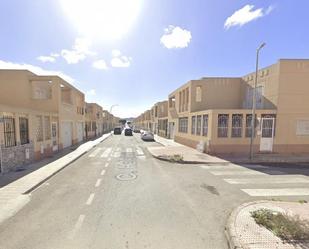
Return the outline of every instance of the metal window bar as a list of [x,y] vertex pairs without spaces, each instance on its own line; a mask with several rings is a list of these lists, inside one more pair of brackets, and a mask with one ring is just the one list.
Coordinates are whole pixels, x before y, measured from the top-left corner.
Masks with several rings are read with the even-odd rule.
[[3,118],[4,122],[4,135],[5,147],[11,147],[16,146],[16,142],[15,127],[15,119],[12,117],[8,116],[4,116]]
[[21,145],[26,144],[30,143],[29,142],[29,131],[28,118],[22,117],[19,118],[20,134],[20,139]]
[[233,114],[232,117],[232,137],[242,137],[242,123],[243,115],[239,114]]
[[196,131],[196,116],[192,116],[191,130],[191,134],[195,135]]
[[207,136],[208,134],[208,115],[203,115],[203,136]]
[[39,142],[43,141],[43,121],[42,116],[38,116],[36,117],[37,119],[37,135],[36,133],[37,142]]
[[199,135],[200,137],[201,133],[201,116],[199,115],[198,114],[197,119],[196,124],[197,122],[196,127],[196,135]]
[[227,114],[219,114],[218,117],[218,137],[228,137],[228,123],[229,115]]

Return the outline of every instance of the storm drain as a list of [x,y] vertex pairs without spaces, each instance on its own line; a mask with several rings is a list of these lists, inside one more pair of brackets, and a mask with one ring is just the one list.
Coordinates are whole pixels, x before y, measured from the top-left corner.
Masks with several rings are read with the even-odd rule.
[[128,181],[133,180],[137,178],[137,175],[136,175],[132,173],[127,173],[129,174],[120,174],[116,176],[116,180],[117,179],[121,181]]

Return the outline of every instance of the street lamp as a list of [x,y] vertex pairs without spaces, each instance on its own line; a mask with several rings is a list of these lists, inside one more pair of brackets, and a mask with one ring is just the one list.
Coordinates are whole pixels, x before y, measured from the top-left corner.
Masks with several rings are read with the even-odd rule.
[[253,91],[252,102],[252,111],[251,126],[251,130],[250,149],[250,153],[249,157],[251,161],[253,158],[253,144],[255,133],[255,121],[256,103],[256,92],[258,76],[258,72],[259,54],[260,50],[267,44],[264,42],[257,48],[256,53],[256,66],[255,79]]
[[115,104],[110,107],[110,111],[109,112],[111,113],[113,108],[120,105],[117,104]]

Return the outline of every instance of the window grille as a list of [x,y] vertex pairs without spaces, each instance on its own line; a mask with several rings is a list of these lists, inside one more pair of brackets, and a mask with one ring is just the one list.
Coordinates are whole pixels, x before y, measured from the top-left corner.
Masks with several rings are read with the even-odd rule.
[[179,132],[186,133],[188,132],[188,118],[179,118],[179,126],[178,128]]
[[43,141],[43,121],[42,116],[36,116],[37,126],[36,138],[37,142],[39,142]]
[[232,117],[232,137],[242,137],[242,123],[243,115],[241,114],[233,114]]
[[198,115],[197,118],[196,133],[196,135],[201,135],[201,115]]
[[207,136],[208,134],[208,115],[203,115],[203,136]]
[[21,145],[26,144],[30,143],[29,142],[29,129],[28,118],[22,117],[19,118],[20,135],[20,139]]
[[229,115],[227,114],[219,114],[218,117],[218,137],[228,137],[228,125]]
[[191,134],[195,135],[196,131],[196,116],[192,116],[191,129]]
[[16,142],[15,127],[15,121],[13,117],[8,116],[4,116],[3,118],[4,122],[4,137],[5,147],[11,147],[16,146]]
[[51,138],[51,130],[50,117],[46,116],[44,118],[45,137],[45,140],[50,140]]

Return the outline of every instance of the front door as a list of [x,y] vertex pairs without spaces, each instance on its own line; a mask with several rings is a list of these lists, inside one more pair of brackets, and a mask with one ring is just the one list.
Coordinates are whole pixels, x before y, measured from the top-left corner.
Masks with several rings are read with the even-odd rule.
[[170,139],[174,139],[175,124],[174,122],[170,122],[169,125],[169,137]]
[[52,132],[51,130],[52,136],[52,149],[53,151],[57,151],[58,149],[58,135],[57,122],[52,122],[51,126]]
[[260,150],[262,152],[272,152],[273,148],[274,131],[275,127],[275,118],[273,117],[266,117],[261,119],[261,131]]

